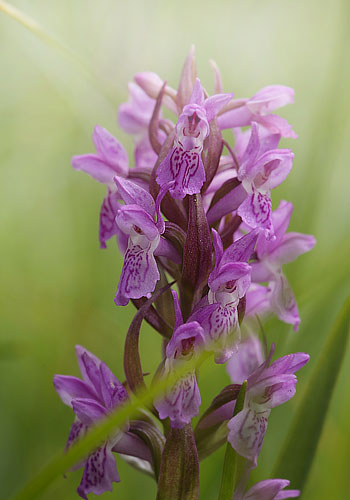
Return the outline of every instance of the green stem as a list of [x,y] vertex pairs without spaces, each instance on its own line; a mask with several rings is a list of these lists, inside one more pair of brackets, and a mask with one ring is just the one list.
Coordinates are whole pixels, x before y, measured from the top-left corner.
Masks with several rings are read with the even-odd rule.
[[[220,490],[218,500],[232,500],[235,489],[243,470],[245,461],[233,448],[229,442],[227,442],[224,461]],[[238,395],[233,416],[236,415],[243,409],[247,382],[245,381],[242,386]]]

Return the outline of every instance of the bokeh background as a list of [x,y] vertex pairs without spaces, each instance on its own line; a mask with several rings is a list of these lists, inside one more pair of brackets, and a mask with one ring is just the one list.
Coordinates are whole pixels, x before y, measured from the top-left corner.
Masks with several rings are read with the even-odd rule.
[[[78,374],[73,345],[79,343],[98,354],[122,380],[123,339],[134,312],[132,306],[116,309],[113,300],[122,260],[113,241],[105,251],[100,250],[97,237],[99,208],[105,188],[70,168],[71,155],[92,151],[91,134],[95,124],[103,125],[123,141],[131,154],[132,142],[116,126],[116,107],[127,98],[127,83],[137,71],[153,70],[176,87],[182,64],[191,44],[195,43],[199,74],[205,86],[212,90],[212,75],[207,60],[214,58],[222,71],[225,91],[234,91],[237,97],[250,96],[266,84],[288,84],[296,89],[296,103],[280,112],[293,124],[300,138],[283,142],[295,151],[294,169],[285,183],[272,194],[275,208],[280,198],[293,201],[295,208],[290,229],[315,234],[318,243],[314,250],[284,269],[295,290],[303,323],[297,333],[277,321],[269,321],[265,327],[268,339],[278,341],[278,354],[306,349],[311,355],[311,363],[300,373],[298,394],[291,402],[273,411],[255,479],[263,479],[269,475],[315,362],[348,289],[349,233],[350,131],[349,0],[260,0],[205,2],[201,1],[83,0],[13,0],[12,4],[24,10],[80,56],[71,58],[43,41],[0,12],[0,139],[1,233],[0,450],[0,498],[8,498],[64,446],[73,413],[59,401],[51,382],[54,373]],[[312,470],[303,498],[310,500],[349,499],[349,353],[346,354]],[[154,480],[135,471],[119,458],[118,467],[122,482],[102,498],[155,499]],[[216,499],[224,456],[221,449],[201,464],[201,500]],[[229,381],[223,366],[208,366],[202,369],[200,383],[204,405]],[[160,338],[146,326],[141,339],[144,371],[152,371],[160,360]],[[81,475],[80,470],[56,481],[43,498],[73,500]]]

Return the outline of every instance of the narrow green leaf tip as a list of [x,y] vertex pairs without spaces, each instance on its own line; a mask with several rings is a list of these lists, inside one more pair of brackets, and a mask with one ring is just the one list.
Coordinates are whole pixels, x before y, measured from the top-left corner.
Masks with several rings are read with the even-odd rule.
[[271,477],[288,478],[291,482],[291,487],[301,489],[306,483],[315,454],[330,403],[332,395],[345,353],[349,334],[350,308],[350,297],[345,302],[328,337],[314,370],[303,398],[296,414],[289,433]]

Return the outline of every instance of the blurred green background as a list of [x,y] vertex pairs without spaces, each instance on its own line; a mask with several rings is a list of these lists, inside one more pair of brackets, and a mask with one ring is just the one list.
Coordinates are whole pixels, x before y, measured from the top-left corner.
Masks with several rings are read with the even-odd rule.
[[[73,413],[61,403],[51,384],[54,373],[79,375],[73,347],[79,342],[104,360],[122,380],[123,339],[134,312],[132,306],[116,309],[113,299],[122,263],[113,241],[105,251],[100,250],[97,237],[99,209],[105,188],[70,167],[70,156],[92,151],[91,134],[95,124],[103,125],[123,141],[131,154],[132,141],[116,127],[116,109],[127,97],[127,83],[137,71],[153,70],[176,87],[184,58],[191,44],[195,43],[199,75],[206,88],[212,90],[212,75],[207,60],[214,58],[222,71],[225,91],[234,91],[237,97],[250,96],[267,84],[286,84],[296,89],[296,103],[280,112],[294,125],[300,139],[283,143],[295,151],[294,169],[284,184],[273,193],[275,208],[280,198],[292,201],[295,207],[290,230],[312,233],[317,237],[317,248],[284,269],[294,288],[300,308],[302,323],[298,334],[276,320],[266,323],[267,338],[278,341],[278,354],[306,349],[311,355],[311,363],[300,373],[298,394],[291,402],[273,411],[255,479],[263,479],[269,475],[301,395],[332,323],[348,291],[350,146],[349,0],[334,0],[259,0],[207,2],[198,1],[86,0],[25,0],[12,2],[61,39],[80,56],[95,75],[94,81],[87,79],[85,70],[0,12],[0,68],[1,299],[0,384],[1,407],[0,446],[0,498],[8,498],[65,445]],[[303,499],[349,499],[349,351],[338,381],[310,477]],[[148,477],[134,471],[119,458],[117,463],[122,482],[102,498],[139,499],[155,499],[155,483]],[[201,500],[217,498],[223,456],[222,449],[201,464]],[[228,381],[224,367],[209,365],[201,371],[200,383],[204,407]],[[143,327],[141,343],[144,372],[152,371],[160,360],[160,338],[147,327]],[[74,500],[82,471],[76,471],[54,483],[43,498]]]

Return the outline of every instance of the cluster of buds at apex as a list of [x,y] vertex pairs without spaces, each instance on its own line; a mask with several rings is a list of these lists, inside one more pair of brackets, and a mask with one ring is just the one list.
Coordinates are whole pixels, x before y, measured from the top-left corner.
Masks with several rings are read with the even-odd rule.
[[[129,87],[130,99],[119,108],[119,124],[134,140],[134,166],[130,165],[127,153],[121,143],[102,127],[97,126],[93,134],[96,153],[74,156],[72,162],[74,168],[85,172],[108,188],[101,207],[99,237],[102,249],[114,235],[124,260],[115,298],[116,306],[126,306],[131,300],[138,311],[126,336],[124,363],[126,383],[122,385],[99,359],[79,346],[77,353],[83,378],[55,376],[55,387],[64,402],[73,408],[75,415],[69,445],[98,420],[127,399],[144,382],[138,341],[143,318],[164,338],[155,380],[176,374],[177,370],[203,351],[213,352],[216,364],[226,364],[233,383],[222,391],[200,418],[194,431],[191,420],[199,414],[201,402],[198,374],[195,367],[171,383],[163,394],[155,399],[151,411],[140,414],[131,425],[119,430],[86,459],[83,480],[77,491],[84,499],[90,491],[98,494],[111,489],[112,481],[119,481],[113,451],[137,461],[138,467],[153,474],[158,480],[158,498],[176,498],[176,488],[194,488],[193,499],[198,493],[198,459],[216,450],[212,433],[225,422],[228,441],[250,468],[256,466],[271,409],[289,400],[295,393],[296,373],[308,360],[308,355],[300,353],[285,356],[271,363],[273,348],[265,355],[247,317],[274,315],[298,329],[300,319],[295,297],[281,267],[314,247],[314,236],[287,231],[293,207],[290,202],[281,201],[277,209],[272,211],[272,191],[286,179],[292,168],[293,152],[279,147],[281,137],[297,138],[286,120],[273,113],[278,108],[294,101],[294,91],[288,87],[276,85],[265,87],[250,98],[235,98],[233,93],[223,93],[220,72],[213,62],[215,95],[210,96],[197,76],[194,55],[192,49],[185,62],[177,90],[153,72],[139,73]],[[236,491],[234,498],[270,500],[297,496],[299,491],[282,492],[288,481],[277,479],[260,482],[245,492],[245,488]],[[184,464],[181,487],[166,478],[179,476],[171,472],[178,463],[177,452]],[[233,411],[244,380],[247,384],[242,409]],[[230,144],[221,137],[223,129],[232,129],[234,141]],[[164,434],[159,431],[159,421],[164,424]]]

